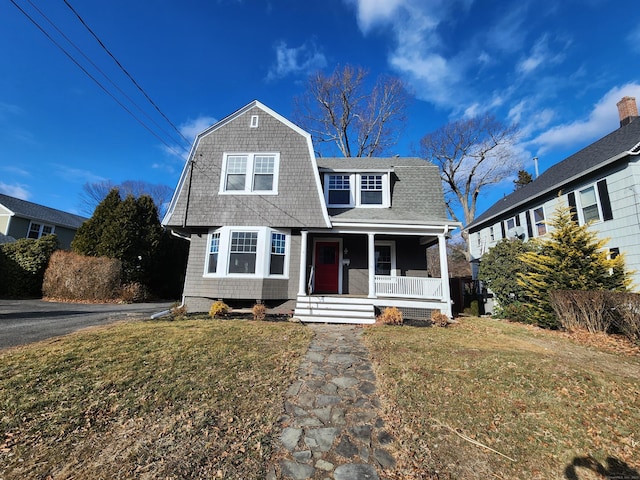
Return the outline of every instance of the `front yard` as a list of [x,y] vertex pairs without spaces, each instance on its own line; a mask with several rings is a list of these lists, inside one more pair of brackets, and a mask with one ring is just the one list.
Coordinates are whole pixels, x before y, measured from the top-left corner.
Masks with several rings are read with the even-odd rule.
[[640,479],[640,355],[632,347],[619,353],[578,343],[564,334],[491,319],[463,319],[461,323],[449,328],[384,327],[367,329],[365,339],[372,353],[386,415],[399,441],[397,445],[400,462],[394,478],[485,479],[573,479],[611,478]]
[[[195,319],[179,321],[126,322],[0,353],[0,478],[4,480],[28,478],[53,479],[90,478],[196,478],[263,479],[279,426],[283,396],[310,341],[310,332],[304,326],[283,322]],[[364,340],[372,352],[386,422],[394,437],[398,467],[387,475],[389,479],[549,479],[640,478],[640,355],[632,350],[616,352],[582,344],[562,334],[490,319],[466,319],[450,328],[374,327],[365,329]]]

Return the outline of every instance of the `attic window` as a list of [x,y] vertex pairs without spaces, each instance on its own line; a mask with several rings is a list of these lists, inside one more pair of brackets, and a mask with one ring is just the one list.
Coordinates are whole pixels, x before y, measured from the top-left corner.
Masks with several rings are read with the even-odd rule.
[[223,161],[223,170],[221,178],[220,193],[229,194],[263,194],[273,195],[277,194],[277,190],[279,166],[279,154],[275,153],[259,154],[225,154]]
[[251,120],[250,127],[253,128],[257,128],[259,124],[259,116],[257,115],[253,115],[251,116]]

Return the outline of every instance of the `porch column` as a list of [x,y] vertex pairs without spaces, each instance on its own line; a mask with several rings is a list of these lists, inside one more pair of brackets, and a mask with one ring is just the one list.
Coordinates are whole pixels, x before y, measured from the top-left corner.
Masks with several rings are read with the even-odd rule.
[[368,233],[368,273],[369,287],[368,298],[376,298],[375,285],[375,237],[374,233]]
[[442,288],[442,301],[446,303],[446,311],[444,312],[448,317],[452,318],[452,309],[451,302],[447,256],[445,233],[438,235],[440,264]]
[[298,296],[305,296],[307,292],[306,291],[307,271],[306,267],[307,255],[307,242],[308,232],[302,229],[301,234],[300,259],[299,284]]

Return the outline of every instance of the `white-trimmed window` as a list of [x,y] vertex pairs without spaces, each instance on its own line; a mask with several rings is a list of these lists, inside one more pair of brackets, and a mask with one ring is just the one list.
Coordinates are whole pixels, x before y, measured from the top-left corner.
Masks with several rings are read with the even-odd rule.
[[490,241],[493,242],[495,241],[495,235],[494,226],[491,226],[489,230],[490,236]]
[[52,234],[54,231],[54,227],[51,225],[42,224],[33,222],[31,222],[28,233],[27,238],[34,239],[38,239],[46,235]]
[[203,274],[207,277],[252,277],[257,278],[278,277],[282,278],[288,276],[290,231],[286,230],[277,230],[266,227],[257,227],[222,227],[210,233],[208,238],[206,263]]
[[207,272],[215,274],[217,271],[218,258],[220,242],[220,232],[216,232],[211,235],[209,251],[208,265]]
[[286,249],[286,235],[282,233],[272,232],[271,235],[271,248],[269,274],[272,275],[284,275]]
[[505,223],[507,231],[508,230],[514,228],[516,225],[516,221],[515,217],[513,217],[508,219],[507,219]]
[[547,230],[545,220],[544,207],[540,207],[532,210],[532,217],[535,228],[535,232],[536,236],[542,236],[546,234]]
[[598,205],[596,191],[594,185],[579,191],[579,198],[583,224],[593,221],[599,221],[601,218]]
[[364,205],[382,205],[383,201],[383,174],[374,174],[372,175],[361,175],[360,203]]
[[258,232],[251,232],[237,231],[231,233],[231,239],[229,259],[228,273],[250,274],[256,273],[257,246],[258,242]]
[[351,186],[350,175],[346,174],[338,174],[334,175],[328,175],[328,204],[333,205],[352,205],[353,203],[351,191]]
[[344,173],[325,173],[324,182],[325,199],[328,207],[386,207],[390,206],[390,197],[389,174],[376,172],[368,173],[361,173],[348,172]]
[[277,194],[277,189],[279,166],[279,154],[273,153],[262,153],[258,154],[225,154],[223,162],[223,173],[221,177],[220,193],[232,193]]

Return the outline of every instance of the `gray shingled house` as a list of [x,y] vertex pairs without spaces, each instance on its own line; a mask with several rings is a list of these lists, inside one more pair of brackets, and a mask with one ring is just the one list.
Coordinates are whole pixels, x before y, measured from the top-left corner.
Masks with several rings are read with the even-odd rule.
[[533,181],[499,200],[467,226],[474,275],[477,275],[477,267],[484,253],[503,238],[520,238],[525,240],[546,235],[548,230],[546,223],[560,201],[573,208],[575,222],[587,224],[603,238],[609,238],[607,247],[613,256],[624,252],[627,269],[635,270],[634,283],[640,287],[640,122],[635,98],[625,96],[618,104],[620,126],[616,130],[549,168]]
[[77,230],[87,218],[6,195],[0,193],[0,233],[12,239],[27,238],[37,239],[48,234],[56,234],[61,249],[69,249]]
[[[347,323],[373,323],[376,307],[397,306],[409,317],[422,317],[435,309],[451,315],[445,238],[458,224],[447,219],[442,188],[437,167],[418,158],[316,158],[309,134],[258,101],[254,101],[210,127],[197,136],[162,224],[191,241],[183,298],[189,312],[208,311],[213,301],[221,298],[231,305],[259,301],[271,306],[282,305],[295,311],[295,316],[304,321]],[[438,245],[442,278],[428,278],[426,250],[430,245]]]

